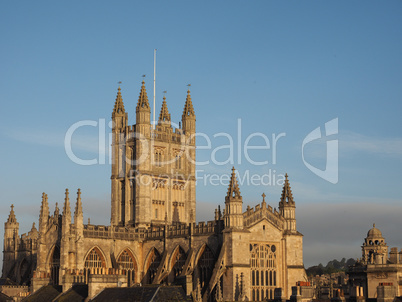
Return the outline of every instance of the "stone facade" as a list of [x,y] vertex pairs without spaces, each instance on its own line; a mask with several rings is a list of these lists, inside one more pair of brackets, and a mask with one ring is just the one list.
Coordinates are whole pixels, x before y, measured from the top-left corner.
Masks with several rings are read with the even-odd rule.
[[396,247],[391,248],[390,254],[388,251],[388,247],[380,230],[374,226],[369,230],[362,246],[362,258],[358,260],[354,266],[349,269],[349,280],[350,292],[352,297],[360,297],[364,299],[370,299],[377,298],[378,301],[393,301],[395,297],[402,296],[402,251],[398,252]]
[[233,167],[223,212],[217,207],[213,221],[195,223],[195,114],[189,90],[185,103],[180,126],[173,129],[166,101],[164,97],[158,124],[152,125],[150,121],[151,112],[145,87],[143,81],[136,109],[136,124],[132,126],[127,125],[128,118],[119,87],[112,116],[113,126],[111,187],[111,226],[84,224],[81,193],[78,188],[73,214],[71,207],[69,190],[65,191],[65,198],[61,214],[56,202],[54,214],[50,213],[48,195],[43,192],[39,218],[39,232],[35,227],[26,235],[18,236],[19,226],[12,206],[10,214],[5,226],[3,268],[3,275],[21,284],[28,284],[33,292],[48,284],[60,284],[65,292],[75,284],[88,284],[89,298],[93,297],[105,287],[123,287],[138,284],[179,284],[184,286],[187,294],[204,301],[224,300],[228,301],[273,299],[275,289],[280,291],[282,297],[289,299],[297,281],[307,281],[303,263],[303,236],[296,229],[295,205],[287,174],[277,210],[266,204],[264,193],[260,204],[243,212],[243,201]]

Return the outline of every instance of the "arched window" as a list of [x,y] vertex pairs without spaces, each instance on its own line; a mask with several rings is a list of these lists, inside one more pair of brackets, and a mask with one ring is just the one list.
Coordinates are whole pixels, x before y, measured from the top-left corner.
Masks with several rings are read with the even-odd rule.
[[163,160],[162,153],[162,152],[158,150],[158,151],[155,152],[155,165],[159,167],[163,166],[162,165]]
[[85,261],[85,268],[89,268],[90,269],[94,268],[94,269],[98,268],[102,268],[106,267],[104,258],[98,248],[93,248],[88,254]]
[[276,273],[277,269],[276,256],[276,246],[267,244],[250,244],[251,262],[251,284],[252,296],[255,301],[258,301],[269,298],[269,299],[273,299],[272,293],[276,286]]
[[117,260],[119,267],[127,272],[128,282],[129,286],[135,283],[135,275],[137,270],[137,266],[134,257],[130,251],[126,249],[122,252]]
[[210,248],[206,245],[203,252],[198,261],[197,266],[199,276],[200,280],[200,284],[202,288],[206,285],[208,285],[211,277],[215,262],[214,256]]
[[51,259],[51,266],[50,264],[51,271],[50,276],[53,283],[53,284],[58,285],[59,283],[59,278],[60,260],[60,250],[58,246],[55,246],[53,250],[52,256]]

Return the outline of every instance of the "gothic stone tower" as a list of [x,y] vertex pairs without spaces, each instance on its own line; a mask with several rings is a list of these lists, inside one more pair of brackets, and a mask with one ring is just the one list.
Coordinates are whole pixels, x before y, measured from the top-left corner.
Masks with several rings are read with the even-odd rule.
[[128,116],[124,107],[121,91],[119,87],[112,116],[113,127],[112,132],[112,192],[111,225],[148,227],[152,225],[160,225],[166,223],[195,223],[195,115],[189,90],[188,91],[181,122],[183,127],[173,128],[165,97],[164,97],[157,125],[153,126],[150,119],[151,111],[144,82],[142,82],[140,93],[136,108],[136,124],[132,126],[127,125]]
[[14,211],[14,207],[15,206],[11,205],[11,210],[8,218],[4,225],[4,250],[3,263],[2,276],[7,276],[11,269],[13,264],[17,259],[17,250],[19,235],[18,237],[19,228],[19,224],[17,221]]

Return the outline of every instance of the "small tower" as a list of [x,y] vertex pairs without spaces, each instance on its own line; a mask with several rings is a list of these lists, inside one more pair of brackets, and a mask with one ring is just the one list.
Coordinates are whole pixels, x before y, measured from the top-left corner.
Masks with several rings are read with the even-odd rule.
[[[124,153],[125,151],[126,130],[128,118],[128,115],[125,111],[124,105],[121,93],[121,89],[122,88],[118,87],[118,91],[112,115],[112,174],[111,172],[112,186],[111,190],[112,196],[111,219],[112,226],[118,223],[117,211],[118,213],[119,188],[120,190],[121,183],[118,179],[124,171],[125,165],[125,161],[122,160],[126,158]],[[122,156],[118,155],[122,154]]]
[[225,245],[226,255],[226,266],[228,269],[222,277],[223,283],[223,301],[237,301],[238,297],[239,275],[249,273],[250,263],[250,258],[244,256],[249,253],[249,238],[250,232],[244,226],[242,208],[242,197],[239,188],[234,167],[233,167],[229,186],[225,200],[224,222],[223,241]]
[[37,271],[43,271],[45,270],[46,262],[47,251],[46,244],[46,235],[49,225],[49,210],[48,197],[46,193],[43,193],[39,218],[39,240],[38,244],[37,267]]
[[9,274],[17,259],[18,244],[19,234],[18,236],[19,228],[19,224],[17,221],[14,211],[14,207],[15,206],[11,205],[10,213],[7,220],[4,225],[4,249],[2,276],[5,277]]
[[296,232],[296,228],[295,207],[296,209],[295,203],[293,199],[292,191],[289,183],[288,176],[289,175],[285,174],[285,181],[282,192],[281,198],[279,203],[279,207],[280,213],[285,219],[286,223],[285,224],[285,231],[288,231],[292,233]]
[[235,169],[233,166],[232,171],[231,178],[227,194],[225,198],[225,228],[233,228],[242,229],[244,225],[243,224],[242,201],[242,197],[238,185],[235,173]]
[[185,104],[182,117],[182,128],[183,130],[186,135],[190,135],[195,134],[196,130],[195,121],[196,123],[196,118],[193,106],[191,99],[190,90],[188,90]]
[[142,84],[139,97],[136,108],[136,125],[150,125],[150,113],[151,111],[148,99],[144,81],[142,81]]
[[84,228],[83,221],[83,213],[81,197],[81,191],[82,190],[78,189],[77,194],[77,199],[75,207],[74,216],[75,238],[75,243],[76,255],[75,259],[76,261],[75,266],[76,264],[76,269],[81,270],[84,268],[84,264],[83,260],[84,256],[84,250],[83,246],[84,242],[83,229]]
[[127,125],[128,115],[125,111],[124,105],[121,93],[121,89],[119,85],[113,112],[112,115],[113,126],[113,130],[119,130],[124,129]]
[[40,212],[39,219],[39,231],[42,236],[43,237],[47,230],[48,223],[49,217],[49,213],[48,196],[43,191],[42,195],[42,199]]
[[63,208],[62,217],[62,236],[60,246],[60,270],[61,270],[59,275],[61,276],[63,275],[62,271],[65,270],[69,269],[69,259],[70,237],[71,214],[71,211],[69,199],[69,192],[67,188],[65,191],[65,200]]
[[69,192],[67,188],[65,191],[65,200],[63,208],[62,217],[62,232],[63,236],[68,235],[70,231],[71,217],[71,210],[69,200]]
[[373,224],[373,228],[371,228],[368,232],[362,247],[362,253],[363,261],[367,264],[386,264],[388,259],[388,247],[384,239],[380,230]]

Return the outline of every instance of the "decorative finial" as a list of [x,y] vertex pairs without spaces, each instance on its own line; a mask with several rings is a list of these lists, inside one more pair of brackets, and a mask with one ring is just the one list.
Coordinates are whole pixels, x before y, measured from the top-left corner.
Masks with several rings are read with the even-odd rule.
[[90,218],[88,218],[88,226],[90,223]]
[[373,223],[373,227],[375,227],[375,223]]
[[265,193],[262,194],[263,200],[264,203],[265,201],[265,197],[266,197]]
[[13,211],[14,205],[12,203],[11,207],[11,211]]
[[286,172],[285,175],[286,181],[288,178],[288,174]]
[[122,83],[122,81],[120,81],[118,82],[119,86],[119,88]]

